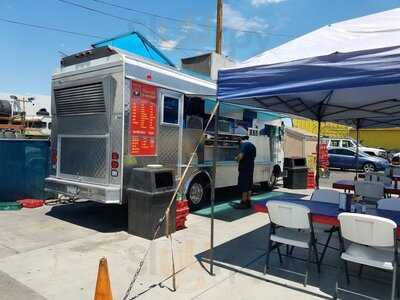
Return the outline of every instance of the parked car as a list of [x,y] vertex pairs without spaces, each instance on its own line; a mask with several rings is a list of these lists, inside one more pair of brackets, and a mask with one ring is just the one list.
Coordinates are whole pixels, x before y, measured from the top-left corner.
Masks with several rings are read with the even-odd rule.
[[355,169],[362,170],[365,172],[382,171],[389,167],[389,162],[385,159],[380,157],[372,156],[368,154],[363,152],[359,152],[358,162],[356,168],[356,153],[353,149],[335,148],[328,149],[329,163],[331,168],[350,169]]
[[[350,149],[348,148],[355,150],[357,145],[357,141],[351,138],[324,138],[323,141],[328,144],[327,145],[328,149],[333,148],[339,148]],[[380,157],[387,158],[387,153],[384,149],[367,147],[364,146],[359,143],[359,151],[361,151],[372,156],[376,156]]]

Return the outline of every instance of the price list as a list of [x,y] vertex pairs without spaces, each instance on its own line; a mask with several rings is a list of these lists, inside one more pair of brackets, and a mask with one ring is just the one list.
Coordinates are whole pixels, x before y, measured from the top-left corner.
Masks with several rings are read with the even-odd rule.
[[131,155],[140,156],[147,156],[156,155],[156,129],[157,107],[157,89],[153,86],[132,81],[131,108]]

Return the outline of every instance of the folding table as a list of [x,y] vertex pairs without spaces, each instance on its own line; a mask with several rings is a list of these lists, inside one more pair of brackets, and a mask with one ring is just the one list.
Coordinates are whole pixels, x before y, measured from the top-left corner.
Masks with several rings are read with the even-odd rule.
[[[289,202],[306,206],[310,209],[311,216],[314,223],[330,225],[339,227],[338,215],[345,211],[339,210],[339,205],[330,203],[290,198],[284,199],[280,198],[274,200]],[[366,214],[378,216],[387,218],[393,220],[398,226],[397,231],[397,235],[400,239],[400,212],[396,211],[383,210],[375,208],[367,208]],[[268,199],[266,200],[258,201],[252,208],[257,212],[268,213],[266,205],[268,201],[272,201],[275,199]],[[321,254],[320,263],[321,263],[324,257],[327,248],[329,244],[330,240],[331,232],[329,237],[326,243],[325,242],[323,253]],[[354,182],[353,187],[354,189]]]
[[[343,179],[345,180],[339,180],[335,182],[332,184],[332,188],[338,189],[349,190],[347,191],[354,190],[354,180],[349,180]],[[384,186],[384,190],[385,194],[399,195],[400,197],[400,186],[396,186],[395,184],[385,184]]]

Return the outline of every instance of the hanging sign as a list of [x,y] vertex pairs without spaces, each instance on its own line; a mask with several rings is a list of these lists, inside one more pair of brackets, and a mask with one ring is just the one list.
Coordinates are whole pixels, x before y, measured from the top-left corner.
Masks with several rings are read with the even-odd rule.
[[157,88],[153,86],[133,81],[132,80],[131,91],[131,116],[130,125],[131,145],[130,154],[136,156],[152,156],[156,155],[156,134],[157,112]]

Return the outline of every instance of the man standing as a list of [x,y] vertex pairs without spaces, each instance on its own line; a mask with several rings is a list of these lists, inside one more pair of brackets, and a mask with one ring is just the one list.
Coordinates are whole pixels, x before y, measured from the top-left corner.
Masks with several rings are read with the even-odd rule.
[[253,183],[254,163],[256,155],[256,147],[249,141],[249,137],[246,136],[241,138],[240,152],[235,159],[239,162],[238,169],[239,173],[238,180],[238,185],[239,189],[242,194],[242,199],[240,203],[233,207],[239,209],[244,209],[251,208],[251,192]]

